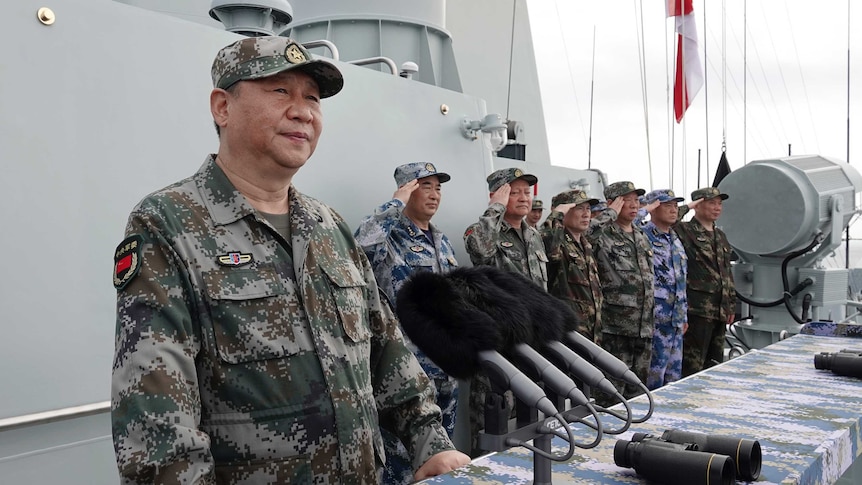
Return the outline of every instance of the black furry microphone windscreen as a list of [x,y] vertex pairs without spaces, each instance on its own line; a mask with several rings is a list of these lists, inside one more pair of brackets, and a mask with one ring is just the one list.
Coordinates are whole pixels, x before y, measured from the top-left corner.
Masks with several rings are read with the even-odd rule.
[[537,344],[560,339],[564,332],[574,329],[577,318],[568,306],[522,275],[489,266],[459,268],[446,274],[423,272],[414,273],[402,286],[397,296],[396,312],[406,336],[447,374],[457,378],[468,378],[481,368],[476,354],[483,350],[495,350],[504,354],[517,343]]

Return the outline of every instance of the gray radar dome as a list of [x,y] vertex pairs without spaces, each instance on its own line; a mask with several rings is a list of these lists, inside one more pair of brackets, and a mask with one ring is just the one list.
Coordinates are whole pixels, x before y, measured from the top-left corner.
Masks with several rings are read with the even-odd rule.
[[[819,233],[828,238],[833,229],[846,227],[857,208],[856,193],[862,191],[862,177],[850,164],[819,156],[796,156],[784,158],[754,161],[726,176],[719,185],[721,191],[728,194],[719,224],[726,233],[730,243],[738,252],[761,256],[786,254],[805,247]],[[833,220],[833,213],[843,220]]]

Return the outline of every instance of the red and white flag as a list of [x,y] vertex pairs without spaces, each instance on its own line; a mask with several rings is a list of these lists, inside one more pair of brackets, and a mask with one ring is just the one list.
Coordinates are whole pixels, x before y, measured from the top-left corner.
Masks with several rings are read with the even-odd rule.
[[677,50],[674,89],[674,111],[677,124],[681,121],[685,112],[703,85],[703,77],[698,48],[698,42],[695,19],[693,13],[692,0],[666,0],[667,16],[675,18],[675,30],[677,34]]

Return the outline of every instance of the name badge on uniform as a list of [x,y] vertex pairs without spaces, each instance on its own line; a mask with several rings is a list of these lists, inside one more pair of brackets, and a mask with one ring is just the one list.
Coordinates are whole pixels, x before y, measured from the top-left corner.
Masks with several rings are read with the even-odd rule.
[[501,246],[505,248],[510,248],[514,246],[514,243],[508,241],[504,241],[500,243]]
[[249,264],[253,259],[251,254],[246,253],[234,252],[229,253],[224,255],[217,256],[217,260],[220,265],[237,267],[242,265]]
[[414,252],[419,253],[424,251],[424,247],[420,245],[415,245],[410,247],[410,250]]

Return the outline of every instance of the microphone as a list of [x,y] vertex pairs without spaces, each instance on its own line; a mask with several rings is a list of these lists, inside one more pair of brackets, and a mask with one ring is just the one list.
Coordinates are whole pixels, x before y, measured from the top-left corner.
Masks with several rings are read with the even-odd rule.
[[632,385],[642,385],[640,379],[629,369],[627,365],[611,354],[599,346],[576,331],[570,331],[565,334],[566,342],[575,347],[575,351],[582,355],[586,355],[591,362],[613,377],[623,380]]
[[570,398],[573,405],[586,405],[589,401],[573,380],[559,369],[552,364],[535,350],[527,344],[522,343],[515,345],[512,351],[521,361],[529,367],[530,371],[536,378],[544,381],[546,385],[553,389],[559,394]]
[[546,396],[544,391],[498,352],[491,350],[479,351],[479,361],[486,370],[489,378],[496,381],[499,386],[508,388],[524,403],[537,409],[547,416],[556,416],[559,412]]
[[614,395],[617,391],[611,382],[607,379],[603,373],[571,349],[558,341],[552,341],[546,343],[543,350],[564,365],[574,375],[580,380],[592,388],[600,390],[609,395]]

